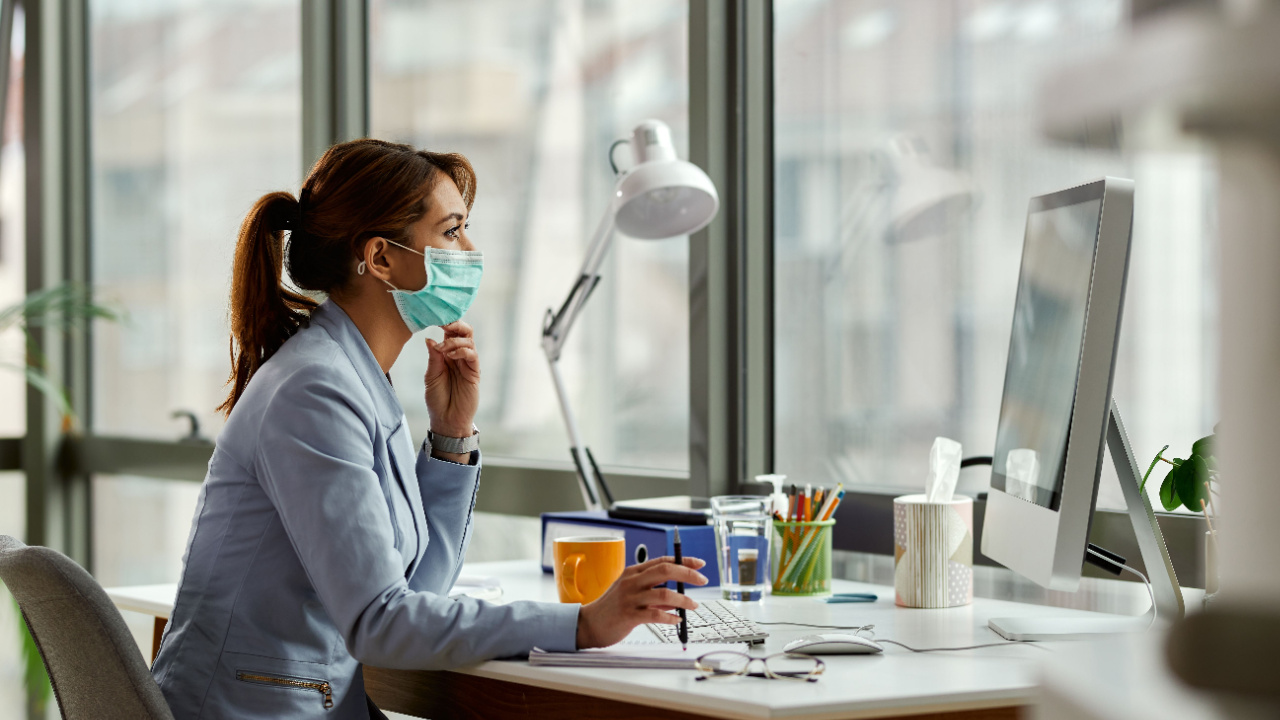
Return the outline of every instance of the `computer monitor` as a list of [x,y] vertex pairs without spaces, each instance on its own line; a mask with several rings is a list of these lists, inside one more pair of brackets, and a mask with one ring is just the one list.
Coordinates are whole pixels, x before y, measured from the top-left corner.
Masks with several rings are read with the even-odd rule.
[[[1134,182],[1110,177],[1032,199],[1028,214],[981,547],[984,555],[1052,590],[1075,591],[1079,584],[1105,449],[1110,443],[1147,567],[1163,563],[1174,577],[1149,504],[1138,494],[1133,459],[1111,399],[1116,354],[1130,252]],[[999,633],[1018,639],[1045,639],[1041,634],[996,627]],[[1171,597],[1162,586],[1161,603]]]
[[1072,591],[1077,588],[1101,469],[1110,405],[1113,372],[1129,257],[1134,186],[1131,180],[1109,178],[1031,199],[1022,256],[982,540],[982,553],[1050,589]]

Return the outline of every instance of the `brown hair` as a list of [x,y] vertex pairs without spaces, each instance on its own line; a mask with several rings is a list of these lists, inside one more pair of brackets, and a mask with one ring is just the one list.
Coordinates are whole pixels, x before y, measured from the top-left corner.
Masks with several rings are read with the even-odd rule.
[[[407,235],[408,227],[426,215],[426,199],[441,176],[453,179],[469,210],[474,200],[476,181],[473,167],[462,154],[421,151],[406,145],[363,138],[335,145],[320,158],[303,184],[300,201],[287,192],[272,192],[258,199],[242,223],[236,247],[230,302],[231,348],[231,391],[218,410],[229,415],[255,372],[307,321],[318,302],[287,287],[281,279],[286,262],[293,284],[301,289],[332,294],[345,288],[365,243],[376,236],[399,241]],[[289,242],[284,244],[285,230],[289,230]]]

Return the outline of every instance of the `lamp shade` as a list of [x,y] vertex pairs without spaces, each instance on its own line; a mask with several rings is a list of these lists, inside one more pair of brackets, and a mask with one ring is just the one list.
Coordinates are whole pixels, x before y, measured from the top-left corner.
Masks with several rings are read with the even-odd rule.
[[955,219],[974,204],[976,192],[967,177],[955,171],[938,166],[930,158],[922,140],[909,136],[899,136],[891,142],[891,159],[896,177],[896,189],[890,208],[892,239],[900,243],[944,232]]
[[620,232],[637,239],[660,239],[693,233],[709,224],[718,211],[719,201],[715,186],[707,174],[694,164],[677,159],[671,141],[669,128],[662,121],[648,120],[638,125],[633,134],[632,147],[637,164],[624,174],[617,183],[615,197],[615,225]]

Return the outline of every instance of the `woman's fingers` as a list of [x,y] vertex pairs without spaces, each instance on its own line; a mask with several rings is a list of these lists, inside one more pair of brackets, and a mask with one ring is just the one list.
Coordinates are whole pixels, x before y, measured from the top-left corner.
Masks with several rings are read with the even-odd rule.
[[461,360],[473,363],[479,359],[474,340],[468,337],[451,337],[436,345],[436,349],[446,358],[452,360]]
[[680,624],[680,619],[678,615],[674,615],[668,612],[654,608],[650,608],[642,613],[643,618],[641,622],[648,623],[675,625]]
[[[664,564],[674,564],[674,557],[670,556],[662,556],[664,557],[653,558],[645,562],[630,566],[626,569],[633,574],[637,574],[657,565]],[[683,564],[687,567],[698,569],[706,565],[705,561],[699,558],[691,557],[683,557]]]
[[666,588],[652,588],[640,595],[640,605],[644,607],[659,608],[666,610],[680,609],[695,610],[699,607],[698,603],[688,596]]
[[473,335],[473,330],[471,326],[465,322],[460,320],[447,325],[441,326],[445,333],[446,340],[455,337],[471,338]]
[[692,568],[672,563],[657,564],[634,577],[633,583],[641,587],[653,587],[671,581],[681,582],[697,586],[705,585],[709,582],[706,577]]
[[448,357],[461,350],[475,350],[476,346],[474,340],[470,338],[449,338],[438,344],[437,348]]

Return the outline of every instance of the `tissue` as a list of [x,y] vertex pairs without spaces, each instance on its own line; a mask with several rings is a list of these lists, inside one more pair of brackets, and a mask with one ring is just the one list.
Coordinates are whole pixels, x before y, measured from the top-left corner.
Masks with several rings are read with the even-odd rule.
[[925,494],[927,503],[947,503],[951,501],[958,479],[962,454],[961,444],[949,438],[936,437],[930,455],[930,472],[926,481]]

